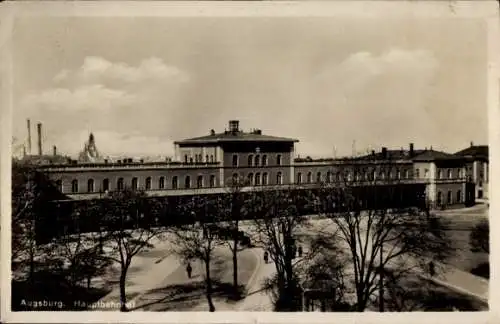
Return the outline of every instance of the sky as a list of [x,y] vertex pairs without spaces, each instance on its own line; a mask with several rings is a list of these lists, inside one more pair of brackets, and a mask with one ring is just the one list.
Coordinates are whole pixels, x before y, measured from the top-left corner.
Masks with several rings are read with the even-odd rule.
[[300,139],[295,151],[302,156],[342,156],[374,149],[407,147],[411,141],[418,148],[431,147],[451,152],[467,147],[472,140],[476,144],[487,144],[487,42],[484,22],[472,19],[359,19],[250,17],[246,18],[174,17],[29,17],[16,20],[13,33],[13,60],[14,92],[13,127],[16,144],[22,145],[27,138],[26,119],[30,117],[32,125],[32,153],[36,152],[36,134],[34,124],[43,123],[44,152],[50,153],[54,144],[61,153],[75,156],[82,148],[91,131],[102,154],[110,156],[168,156],[174,153],[173,141],[210,134],[210,130],[223,131],[231,119],[238,119],[243,130],[259,128],[266,134]]

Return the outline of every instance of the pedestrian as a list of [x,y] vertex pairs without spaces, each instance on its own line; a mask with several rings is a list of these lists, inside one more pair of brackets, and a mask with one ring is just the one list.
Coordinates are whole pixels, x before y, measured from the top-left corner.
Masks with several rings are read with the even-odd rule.
[[429,262],[429,273],[431,277],[434,277],[435,275],[435,265],[433,261]]
[[299,258],[302,257],[303,251],[302,247],[300,244],[298,247],[298,254]]
[[187,274],[189,279],[191,279],[192,273],[192,267],[189,261],[186,268]]
[[266,251],[265,250],[264,255],[263,257],[266,264],[268,263],[268,257],[269,259],[268,251]]

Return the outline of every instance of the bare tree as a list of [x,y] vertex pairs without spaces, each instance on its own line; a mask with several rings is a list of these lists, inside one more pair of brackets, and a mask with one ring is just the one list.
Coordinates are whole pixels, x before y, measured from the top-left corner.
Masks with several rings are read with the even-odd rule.
[[392,273],[402,274],[411,271],[420,271],[427,268],[430,260],[444,260],[452,251],[452,245],[440,220],[430,215],[429,210],[425,205],[425,197],[419,196],[418,191],[412,192],[405,189],[405,180],[401,175],[401,165],[394,163],[367,165],[366,161],[360,163],[349,161],[337,169],[336,181],[322,184],[319,193],[321,213],[331,219],[337,228],[336,237],[343,246],[351,261],[357,302],[356,311],[364,311],[374,295],[378,292],[379,298],[379,310],[384,312],[384,269],[390,268]]
[[199,260],[204,263],[205,271],[206,296],[210,313],[216,310],[214,305],[212,296],[213,290],[213,284],[210,265],[213,258],[215,249],[223,243],[220,239],[218,233],[219,226],[215,224],[219,218],[219,211],[218,206],[214,206],[215,202],[212,198],[200,197],[193,197],[182,205],[178,207],[182,212],[190,214],[191,224],[180,225],[172,229],[173,245],[174,252],[186,261]]
[[300,225],[303,224],[306,218],[302,216],[311,205],[312,197],[309,191],[301,190],[297,188],[287,187],[255,192],[250,204],[251,212],[253,215],[253,223],[258,236],[257,240],[269,254],[276,267],[276,281],[277,295],[276,308],[283,311],[296,311],[301,309],[300,290],[300,284],[296,267],[298,262],[294,262],[296,254],[296,243],[297,231]]
[[128,311],[127,305],[126,286],[127,273],[134,256],[148,248],[153,248],[152,240],[155,238],[161,238],[165,232],[164,228],[153,226],[155,220],[162,211],[163,207],[159,201],[148,198],[145,192],[141,190],[137,190],[125,189],[126,190],[112,192],[102,200],[104,219],[106,230],[104,237],[105,244],[111,248],[111,253],[106,257],[120,265],[120,281],[119,279],[121,311]]

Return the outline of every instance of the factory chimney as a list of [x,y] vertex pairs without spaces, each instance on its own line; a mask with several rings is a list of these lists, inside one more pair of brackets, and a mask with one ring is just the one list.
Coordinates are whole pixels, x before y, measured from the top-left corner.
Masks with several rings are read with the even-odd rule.
[[414,143],[410,143],[409,146],[409,153],[410,157],[413,157],[414,153]]
[[56,156],[57,154],[57,148],[54,144],[53,149],[53,155]]
[[31,155],[31,134],[30,119],[27,119],[27,123],[28,137],[28,146],[27,151],[28,155]]
[[38,155],[41,156],[42,154],[42,124],[40,123],[37,124],[38,142]]

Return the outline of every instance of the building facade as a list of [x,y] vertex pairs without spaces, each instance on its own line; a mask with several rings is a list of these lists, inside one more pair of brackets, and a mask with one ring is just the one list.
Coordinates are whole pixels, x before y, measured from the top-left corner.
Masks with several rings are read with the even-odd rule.
[[[473,203],[474,198],[487,195],[485,188],[487,181],[487,164],[483,171],[480,158],[476,156],[472,159],[469,155],[449,154],[433,150],[415,150],[412,143],[406,150],[390,150],[386,148],[362,157],[338,159],[301,159],[295,157],[295,144],[297,139],[265,135],[259,130],[245,132],[240,129],[238,120],[231,120],[228,129],[218,134],[212,130],[208,135],[175,142],[175,156],[172,160],[161,162],[146,162],[123,159],[118,161],[86,162],[41,165],[40,168],[55,182],[62,193],[72,200],[82,200],[102,197],[107,192],[128,187],[134,189],[142,188],[152,196],[174,196],[224,193],[227,189],[229,181],[236,178],[245,180],[248,187],[284,186],[293,185],[305,187],[314,187],[321,183],[343,183],[348,182],[358,186],[384,186],[397,184],[418,185],[425,186],[425,199],[434,207],[450,205]],[[471,184],[477,184],[479,189]]]

